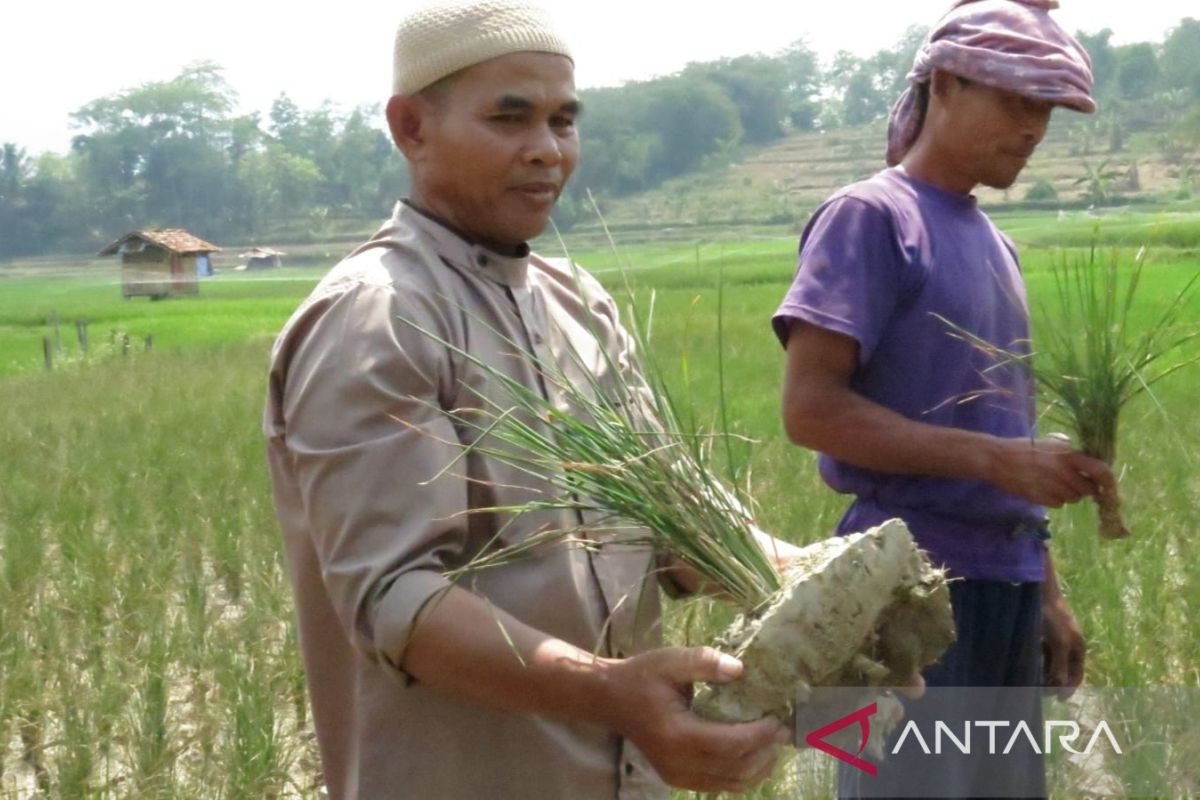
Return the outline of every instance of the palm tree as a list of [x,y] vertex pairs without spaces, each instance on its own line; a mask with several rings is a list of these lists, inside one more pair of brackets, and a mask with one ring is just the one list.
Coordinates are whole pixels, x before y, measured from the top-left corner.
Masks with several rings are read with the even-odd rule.
[[1120,172],[1108,168],[1109,160],[1106,159],[1094,168],[1087,160],[1083,161],[1085,175],[1075,180],[1073,185],[1078,186],[1082,185],[1086,187],[1082,196],[1094,205],[1101,205],[1110,199],[1110,188],[1113,181],[1121,176]]

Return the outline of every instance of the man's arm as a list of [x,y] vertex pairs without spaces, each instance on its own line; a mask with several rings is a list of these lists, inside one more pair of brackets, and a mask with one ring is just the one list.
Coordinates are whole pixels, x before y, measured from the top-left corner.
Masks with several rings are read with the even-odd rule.
[[1105,463],[1081,454],[1057,439],[1014,439],[913,421],[860,395],[849,386],[858,362],[858,344],[853,338],[800,321],[793,322],[787,344],[787,362],[783,392],[783,423],[791,441],[858,467],[889,473],[986,480],[1007,492],[1038,504],[1056,508],[1096,493],[1116,491],[1111,471]]
[[692,683],[702,681],[725,683],[741,674],[741,662],[712,648],[663,648],[625,659],[602,658],[529,627],[466,590],[455,587],[432,598],[418,617],[404,655],[403,670],[427,686],[470,702],[516,713],[531,713],[597,725],[631,739],[649,759],[664,780],[674,786],[704,792],[743,791],[767,778],[773,769],[781,745],[791,739],[787,728],[772,718],[732,726],[703,720],[688,709]]

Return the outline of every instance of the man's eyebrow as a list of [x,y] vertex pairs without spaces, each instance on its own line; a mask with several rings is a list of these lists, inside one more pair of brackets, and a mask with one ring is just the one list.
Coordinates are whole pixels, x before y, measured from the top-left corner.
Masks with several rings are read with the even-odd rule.
[[[529,112],[535,109],[535,104],[528,99],[517,95],[503,95],[496,103],[495,110],[502,112]],[[559,113],[564,113],[572,115],[579,115],[583,109],[582,103],[576,99],[564,103],[559,109]]]
[[496,110],[505,112],[520,111],[531,111],[534,107],[534,103],[523,97],[515,95],[503,95],[496,103]]

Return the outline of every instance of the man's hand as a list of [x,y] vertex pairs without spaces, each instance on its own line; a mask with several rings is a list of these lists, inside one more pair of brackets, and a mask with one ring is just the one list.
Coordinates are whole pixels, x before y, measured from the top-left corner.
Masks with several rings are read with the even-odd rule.
[[632,741],[645,754],[663,780],[678,788],[704,792],[744,792],[772,774],[782,745],[791,740],[791,732],[779,721],[771,717],[749,723],[727,724],[704,720],[688,709],[694,682],[727,683],[742,674],[741,662],[710,647],[682,648],[674,647],[655,650],[623,660],[609,662],[609,698],[611,702],[611,727]]
[[1077,620],[1060,587],[1053,559],[1047,550],[1045,563],[1046,571],[1045,580],[1042,586],[1042,617],[1043,685],[1062,699],[1068,699],[1083,681],[1086,653],[1086,642]]
[[1069,605],[1063,596],[1045,598],[1043,602],[1043,621],[1042,644],[1044,658],[1043,683],[1061,699],[1068,699],[1083,681],[1086,655],[1086,643],[1081,629]]
[[1108,465],[1073,449],[1063,438],[1051,436],[1035,440],[1025,439],[997,439],[993,449],[988,480],[1006,492],[1021,497],[1031,502],[1053,508],[1076,502],[1086,496],[1115,493],[1115,481]]

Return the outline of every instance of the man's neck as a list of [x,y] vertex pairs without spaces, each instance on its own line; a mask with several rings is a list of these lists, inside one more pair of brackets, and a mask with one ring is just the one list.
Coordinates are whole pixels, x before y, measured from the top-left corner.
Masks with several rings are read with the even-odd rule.
[[901,163],[900,168],[914,180],[933,186],[946,192],[968,198],[978,184],[970,179],[966,179],[943,170],[931,169],[925,164],[917,163],[910,164],[907,158]]
[[448,215],[438,212],[431,204],[427,203],[414,191],[408,198],[402,199],[404,203],[420,214],[434,221],[468,243],[482,246],[501,256],[519,258],[529,254],[530,249],[527,243],[521,243],[516,245],[493,242],[473,235],[455,223]]
[[913,179],[931,185],[948,192],[961,195],[965,197],[970,195],[978,185],[977,181],[956,169],[952,162],[934,151],[927,143],[920,140],[901,161],[900,167]]

